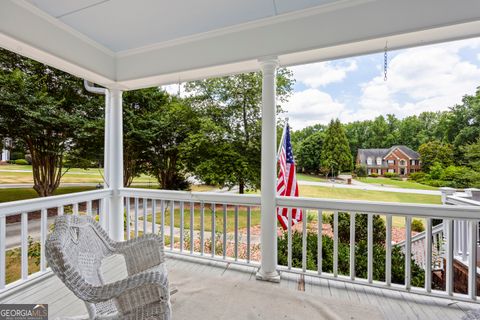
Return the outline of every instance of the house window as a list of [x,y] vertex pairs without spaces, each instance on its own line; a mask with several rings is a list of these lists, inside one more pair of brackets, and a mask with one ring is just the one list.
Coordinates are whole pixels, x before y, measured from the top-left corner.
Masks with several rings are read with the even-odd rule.
[[367,173],[369,176],[372,172],[371,169],[367,169]]
[[388,169],[388,172],[391,173],[395,173],[395,169]]
[[403,160],[400,160],[399,164],[403,166],[405,165],[406,161],[402,159]]
[[395,164],[395,160],[388,160],[388,164]]
[[378,157],[376,159],[376,164],[378,165],[382,165],[382,158]]
[[372,159],[373,158],[369,157],[367,159],[367,165],[372,165]]

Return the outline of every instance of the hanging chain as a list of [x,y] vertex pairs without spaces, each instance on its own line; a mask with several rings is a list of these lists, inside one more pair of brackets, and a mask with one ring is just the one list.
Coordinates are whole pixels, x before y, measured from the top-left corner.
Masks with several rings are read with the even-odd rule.
[[385,45],[384,52],[384,81],[387,81],[387,77],[388,61],[388,40]]

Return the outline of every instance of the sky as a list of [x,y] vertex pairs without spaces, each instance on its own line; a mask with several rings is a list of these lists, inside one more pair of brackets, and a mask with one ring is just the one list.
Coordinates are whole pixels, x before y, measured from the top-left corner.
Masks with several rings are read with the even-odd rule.
[[[387,82],[383,74],[384,52],[337,60],[291,67],[296,81],[293,92],[288,102],[281,105],[286,112],[280,117],[289,117],[289,122],[295,131],[317,123],[326,124],[333,118],[338,118],[345,123],[360,120],[372,119],[379,115],[394,114],[399,118],[418,114],[425,111],[442,111],[461,102],[462,97],[467,94],[474,94],[480,83],[480,38],[465,40],[392,51],[388,51],[388,63]],[[171,94],[178,94],[178,84],[164,87]]]
[[350,58],[291,67],[296,81],[294,91],[288,102],[282,106],[286,113],[281,116],[288,116],[292,128],[296,130],[318,123],[326,124],[333,118],[338,118],[343,122],[372,119],[380,115],[395,114],[399,119],[426,111],[442,111],[461,102],[462,97],[466,94],[474,94],[480,83],[480,38],[471,39],[388,52],[388,62],[387,81],[384,81],[383,71],[384,53],[379,53]]

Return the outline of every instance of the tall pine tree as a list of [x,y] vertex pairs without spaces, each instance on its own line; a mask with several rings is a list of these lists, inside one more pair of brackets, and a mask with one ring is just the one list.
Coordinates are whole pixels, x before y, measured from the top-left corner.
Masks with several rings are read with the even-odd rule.
[[350,150],[349,143],[342,125],[338,119],[334,120],[332,119],[325,133],[325,137],[322,149],[321,160],[321,165],[323,170],[335,175],[343,171],[350,171],[352,167],[352,155]]

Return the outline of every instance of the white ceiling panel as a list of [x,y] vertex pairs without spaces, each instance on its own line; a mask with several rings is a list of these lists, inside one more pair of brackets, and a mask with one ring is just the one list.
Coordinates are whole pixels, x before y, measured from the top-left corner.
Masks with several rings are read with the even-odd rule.
[[200,1],[184,0],[173,1],[169,0],[110,0],[64,16],[59,19],[87,36],[116,52],[144,46],[223,28],[267,17],[274,15],[274,9],[272,0],[204,0]]
[[27,1],[54,17],[58,17],[90,7],[103,2],[109,1],[111,0],[29,0]]
[[288,13],[291,12],[310,8],[327,4],[342,1],[340,0],[286,0],[274,0],[276,5],[277,13],[278,14]]

